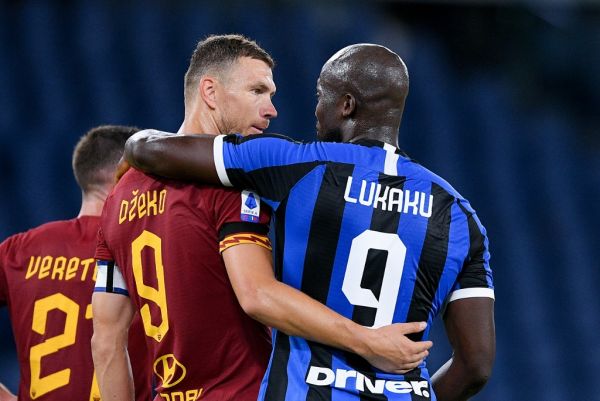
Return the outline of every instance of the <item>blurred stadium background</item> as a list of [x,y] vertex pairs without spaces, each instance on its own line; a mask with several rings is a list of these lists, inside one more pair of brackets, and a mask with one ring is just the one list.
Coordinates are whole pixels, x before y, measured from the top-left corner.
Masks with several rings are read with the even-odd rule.
[[[492,379],[476,400],[599,401],[600,341],[600,237],[600,4],[564,0],[494,1],[227,1],[210,2],[92,1],[3,1],[0,9],[0,239],[50,220],[69,218],[78,214],[80,196],[70,170],[70,155],[79,136],[93,126],[106,123],[134,125],[176,131],[183,117],[182,88],[183,76],[196,41],[210,33],[242,32],[260,42],[278,61],[274,76],[279,89],[274,101],[280,116],[271,124],[271,132],[283,132],[301,140],[314,138],[315,83],[322,65],[339,47],[358,42],[376,42],[392,48],[406,60],[411,76],[411,90],[401,130],[400,144],[411,156],[449,180],[473,204],[487,228],[491,243],[496,290],[497,359]],[[15,391],[19,372],[5,309],[0,316],[0,379]],[[432,372],[451,355],[439,322],[433,336],[436,344],[429,361]]]

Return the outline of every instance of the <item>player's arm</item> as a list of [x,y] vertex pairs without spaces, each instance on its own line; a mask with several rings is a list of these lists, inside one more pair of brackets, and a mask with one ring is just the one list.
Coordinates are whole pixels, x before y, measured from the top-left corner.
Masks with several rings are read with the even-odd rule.
[[16,395],[15,395],[6,387],[1,383],[0,384],[0,401],[16,401],[17,399]]
[[220,184],[214,163],[213,146],[215,135],[179,135],[153,130],[143,130],[131,136],[125,145],[124,158],[126,162],[133,167],[142,171],[165,177],[186,180],[200,181],[205,183]]
[[495,356],[495,331],[493,311],[494,302],[492,298],[481,297],[460,299],[452,302],[448,305],[444,319],[446,331],[453,350],[453,357],[432,376],[433,387],[439,401],[457,401],[466,400],[481,390],[490,377]]
[[290,335],[301,337],[361,355],[373,365],[387,372],[404,373],[418,366],[428,354],[428,350],[432,345],[431,341],[414,342],[407,338],[405,334],[422,331],[425,327],[425,323],[415,323],[397,324],[374,330],[361,326],[329,309],[324,305],[305,294],[277,280],[273,273],[270,251],[260,246],[252,244],[242,244],[228,248],[222,253],[229,277],[237,297],[244,311],[250,316],[268,326],[274,327]]
[[134,385],[127,348],[128,330],[135,311],[129,298],[120,294],[95,292],[92,297],[93,322],[94,332],[92,339],[92,354],[101,395],[103,400],[134,401]]
[[[118,266],[110,261],[98,260],[97,266],[98,270],[92,301],[93,327],[94,331],[91,342],[93,360],[101,395],[103,400],[118,401],[134,401],[134,384],[127,347],[128,343],[128,333],[135,311],[128,294],[125,282]],[[104,241],[102,229],[98,233],[99,241],[95,255],[108,255],[106,245]]]

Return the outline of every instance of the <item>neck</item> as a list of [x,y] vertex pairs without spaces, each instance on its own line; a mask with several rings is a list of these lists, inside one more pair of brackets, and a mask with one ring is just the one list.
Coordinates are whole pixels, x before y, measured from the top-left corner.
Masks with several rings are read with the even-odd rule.
[[342,129],[342,142],[354,142],[361,139],[368,139],[375,140],[389,144],[395,147],[398,147],[398,133],[399,125],[391,125],[359,124],[355,122],[351,125],[347,126]]
[[178,133],[186,135],[187,134],[210,134],[217,135],[221,133],[214,114],[206,107],[198,107],[194,105],[191,107],[191,111],[186,110],[185,118],[178,132]]
[[82,193],[82,203],[81,208],[79,212],[78,217],[85,216],[99,216],[101,215],[104,203],[110,191],[107,187],[102,189],[96,189],[87,193]]

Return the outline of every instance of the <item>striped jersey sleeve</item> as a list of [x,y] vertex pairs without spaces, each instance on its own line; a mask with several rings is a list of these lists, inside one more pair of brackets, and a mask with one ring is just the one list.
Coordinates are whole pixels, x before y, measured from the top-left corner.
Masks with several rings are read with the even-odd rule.
[[256,190],[273,208],[286,197],[292,187],[303,177],[317,166],[324,163],[325,158],[319,152],[319,146],[314,144],[304,144],[280,135],[265,134],[247,137],[236,135],[219,136],[215,139],[214,148],[214,157],[216,170],[223,185]]
[[486,231],[475,212],[470,206],[469,203],[463,200],[458,203],[460,208],[466,217],[467,223],[469,242],[468,252],[459,275],[447,301],[451,302],[458,299],[476,297],[484,297],[495,298],[492,271],[490,265],[490,258],[489,245]]

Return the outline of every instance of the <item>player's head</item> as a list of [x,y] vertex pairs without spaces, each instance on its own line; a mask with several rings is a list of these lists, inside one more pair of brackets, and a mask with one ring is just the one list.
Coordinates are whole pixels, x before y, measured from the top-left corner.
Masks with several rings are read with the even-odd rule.
[[185,97],[186,119],[193,113],[202,110],[210,116],[220,133],[240,132],[244,134],[260,133],[267,128],[270,119],[276,117],[277,113],[271,99],[275,92],[272,71],[274,63],[270,55],[255,42],[241,35],[213,35],[199,42],[191,58],[190,65],[185,76]]
[[125,143],[130,136],[140,130],[135,127],[112,125],[105,125],[93,128],[80,138],[73,152],[72,166],[75,177],[84,195],[92,193],[95,191],[105,192],[114,185],[116,169],[118,163],[123,153]]
[[317,135],[320,140],[329,141],[348,141],[366,130],[375,130],[383,126],[394,128],[397,135],[409,87],[408,71],[403,61],[396,53],[385,47],[373,44],[356,44],[343,48],[336,53],[323,65],[317,85],[318,102],[315,112],[317,119]]

